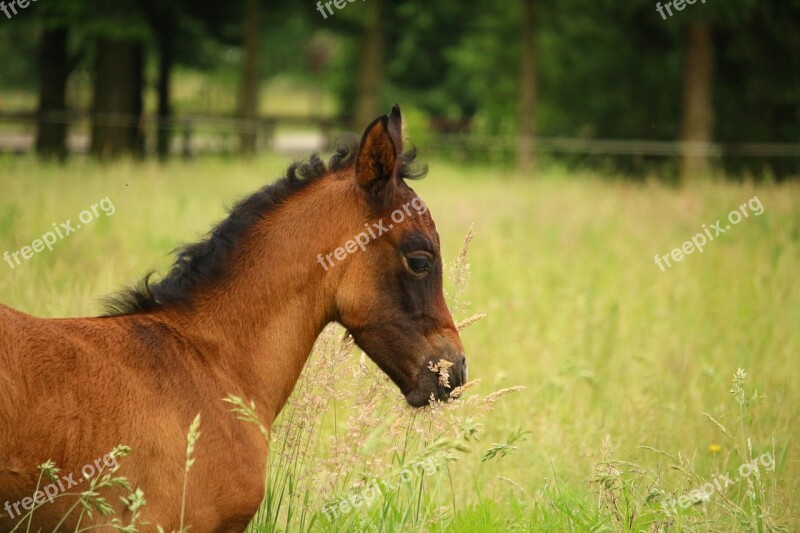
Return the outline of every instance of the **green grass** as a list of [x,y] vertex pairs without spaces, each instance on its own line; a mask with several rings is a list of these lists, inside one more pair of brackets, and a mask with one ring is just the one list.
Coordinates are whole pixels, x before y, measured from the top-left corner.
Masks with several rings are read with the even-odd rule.
[[[457,321],[479,312],[489,315],[463,332],[472,377],[482,382],[469,394],[486,395],[505,386],[525,385],[526,389],[499,400],[492,412],[475,420],[481,430],[443,471],[379,499],[335,525],[338,529],[484,531],[515,530],[797,530],[800,526],[798,438],[800,323],[800,187],[796,184],[704,183],[676,189],[653,183],[638,184],[553,169],[534,181],[485,167],[465,168],[430,160],[431,176],[413,185],[430,207],[441,235],[445,260],[454,258],[469,227],[475,224],[470,256],[472,277],[463,297],[470,305],[456,314]],[[28,159],[0,159],[0,252],[17,250],[108,195],[117,213],[101,217],[14,270],[0,262],[0,302],[41,316],[78,316],[98,313],[98,299],[154,268],[164,273],[172,247],[203,234],[236,198],[279,176],[288,160],[269,155],[251,164],[217,158],[165,165],[122,163],[107,167],[77,159],[65,167],[42,165]],[[653,255],[667,253],[756,194],[764,205],[764,214],[750,217],[663,273],[654,263]],[[737,482],[722,493],[667,518],[661,505],[738,468],[744,461],[770,453],[776,468]],[[324,438],[314,445],[314,454],[325,460],[336,426],[327,418],[319,426]],[[732,394],[734,375],[740,367],[747,371],[744,396]],[[482,456],[496,444],[505,444],[509,453],[481,462]],[[323,523],[312,507],[306,525]],[[519,430],[531,432],[511,444],[508,437]],[[705,412],[731,433],[727,437]],[[375,449],[381,450],[381,438],[373,436]]]

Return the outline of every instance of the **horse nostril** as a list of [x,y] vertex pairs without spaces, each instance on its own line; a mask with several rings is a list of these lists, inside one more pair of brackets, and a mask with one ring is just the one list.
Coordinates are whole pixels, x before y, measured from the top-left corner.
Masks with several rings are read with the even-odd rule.
[[466,358],[463,354],[459,356],[458,364],[459,376],[462,385],[467,382],[468,371],[468,367]]

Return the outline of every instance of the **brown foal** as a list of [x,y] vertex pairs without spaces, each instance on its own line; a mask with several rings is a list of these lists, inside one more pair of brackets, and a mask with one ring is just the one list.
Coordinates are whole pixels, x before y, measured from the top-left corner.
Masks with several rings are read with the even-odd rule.
[[[50,458],[77,483],[83,468],[122,443],[133,448],[130,456],[120,460],[120,474],[143,491],[148,504],[142,510],[143,530],[178,529],[184,476],[187,429],[197,413],[202,415],[201,435],[195,451],[196,462],[188,478],[185,521],[193,532],[244,530],[262,503],[268,445],[256,426],[238,421],[222,398],[233,394],[254,402],[260,419],[268,429],[289,397],[318,335],[328,322],[338,322],[351,332],[356,342],[397,385],[412,406],[425,406],[431,398],[443,399],[466,380],[464,350],[443,295],[439,238],[427,209],[396,211],[403,205],[423,205],[405,180],[414,176],[413,153],[403,153],[401,110],[395,105],[390,114],[377,118],[368,128],[357,146],[340,149],[326,166],[315,154],[308,162],[291,166],[286,177],[242,200],[204,241],[181,249],[170,272],[158,283],[144,283],[114,300],[112,313],[101,318],[39,319],[0,305],[0,507],[0,531],[8,531],[19,521],[11,518],[33,501],[40,465]],[[77,498],[69,496],[49,501],[37,497],[32,531],[51,531]],[[443,359],[452,363],[449,387],[443,386],[428,364]],[[118,500],[119,493],[108,497],[121,517],[131,516]],[[71,513],[60,530],[73,531],[79,512]],[[66,491],[75,493],[89,488],[85,480]],[[96,523],[84,518],[80,527],[106,523],[95,514]]]

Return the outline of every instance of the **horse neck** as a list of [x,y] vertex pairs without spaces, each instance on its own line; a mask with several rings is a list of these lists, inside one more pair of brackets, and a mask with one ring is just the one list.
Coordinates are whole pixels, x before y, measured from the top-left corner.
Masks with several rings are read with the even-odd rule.
[[336,226],[342,231],[342,223],[331,223],[332,210],[344,215],[347,210],[302,192],[269,215],[250,231],[231,257],[227,275],[222,282],[212,289],[197,291],[192,311],[165,310],[164,317],[184,333],[196,338],[215,352],[210,359],[223,379],[235,389],[229,392],[255,402],[263,423],[271,424],[291,394],[316,339],[324,327],[335,318],[335,294],[340,272],[325,272],[316,259],[318,253],[331,249],[331,244],[339,241]]

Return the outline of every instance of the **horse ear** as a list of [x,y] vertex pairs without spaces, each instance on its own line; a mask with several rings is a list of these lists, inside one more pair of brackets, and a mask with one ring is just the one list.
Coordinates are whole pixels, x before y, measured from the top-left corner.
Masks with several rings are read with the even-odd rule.
[[375,120],[366,130],[361,141],[356,161],[356,179],[363,188],[374,191],[376,186],[395,178],[403,148],[402,133],[402,120],[399,106],[395,103],[389,115],[384,115]]

